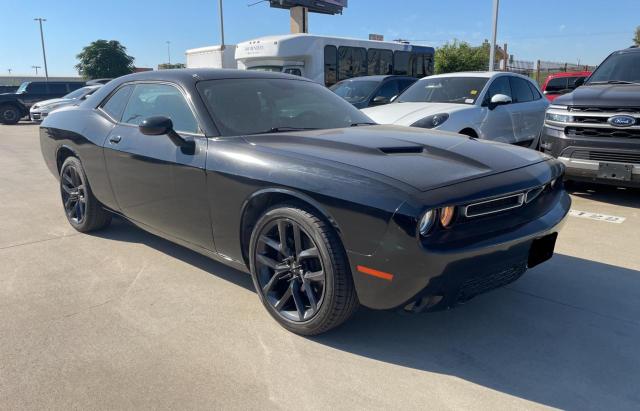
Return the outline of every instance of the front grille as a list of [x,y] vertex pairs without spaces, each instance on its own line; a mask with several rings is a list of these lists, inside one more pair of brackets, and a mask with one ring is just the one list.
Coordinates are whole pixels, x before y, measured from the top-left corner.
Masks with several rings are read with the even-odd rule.
[[640,113],[640,107],[588,107],[572,106],[567,109],[571,112],[590,113],[614,113],[618,114],[623,113]]
[[484,201],[468,205],[463,208],[463,215],[469,218],[501,212],[522,206],[525,198],[525,193],[520,193],[494,199]]
[[636,138],[640,137],[640,129],[631,129],[609,128],[600,128],[578,127],[565,127],[565,133],[567,136],[584,137],[606,137],[629,138]]
[[526,264],[519,264],[487,275],[475,277],[467,280],[462,284],[458,294],[457,301],[459,303],[463,303],[478,295],[497,288],[510,284],[522,276],[526,270]]
[[640,164],[640,153],[626,152],[590,151],[592,150],[576,150],[572,153],[571,158],[585,160],[589,160],[607,162],[611,162],[635,164]]
[[573,118],[573,122],[577,123],[598,124],[606,124],[608,119],[607,117],[589,116],[576,116]]

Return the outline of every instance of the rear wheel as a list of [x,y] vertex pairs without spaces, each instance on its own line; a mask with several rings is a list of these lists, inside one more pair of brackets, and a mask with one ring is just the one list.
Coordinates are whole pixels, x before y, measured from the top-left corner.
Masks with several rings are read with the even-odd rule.
[[70,224],[77,230],[81,232],[88,232],[100,229],[109,225],[111,221],[111,213],[103,209],[99,202],[93,195],[82,166],[79,160],[75,157],[68,157],[64,162],[61,168],[60,175],[60,189],[62,201],[66,216]]
[[250,246],[250,263],[254,285],[263,304],[271,316],[287,329],[300,335],[316,335],[332,329],[347,320],[357,308],[358,303],[346,255],[341,243],[333,228],[316,214],[295,205],[281,205],[270,209],[258,220],[252,234]]
[[7,104],[9,105],[4,105],[0,106],[0,123],[10,125],[18,123],[21,117],[20,110],[13,105]]

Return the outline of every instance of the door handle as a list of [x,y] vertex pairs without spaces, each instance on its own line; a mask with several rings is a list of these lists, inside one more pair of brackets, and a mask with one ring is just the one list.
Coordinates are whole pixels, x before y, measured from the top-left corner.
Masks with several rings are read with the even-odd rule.
[[109,139],[110,142],[114,144],[116,144],[120,142],[122,138],[121,136],[117,135],[115,136],[111,136]]

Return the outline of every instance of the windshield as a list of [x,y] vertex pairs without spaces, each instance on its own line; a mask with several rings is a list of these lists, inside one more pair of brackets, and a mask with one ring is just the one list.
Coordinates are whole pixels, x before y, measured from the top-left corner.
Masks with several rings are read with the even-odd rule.
[[23,93],[25,92],[27,87],[30,84],[27,82],[23,82],[16,91],[16,93]]
[[282,70],[283,66],[280,66],[267,65],[263,66],[259,66],[249,67],[248,70],[262,71],[273,72],[282,72]]
[[635,51],[631,52],[624,52],[616,53],[608,57],[595,71],[588,80],[587,84],[592,84],[602,82],[607,82],[614,81],[625,82],[640,83],[640,52]]
[[330,87],[330,90],[351,103],[361,102],[369,98],[379,84],[377,81],[363,80],[359,81],[349,80],[344,80]]
[[67,94],[68,95],[63,96],[63,98],[68,99],[76,99],[81,97],[86,94],[90,89],[91,91],[91,87],[83,87],[74,91]]
[[421,102],[444,103],[474,104],[488,80],[487,78],[477,77],[437,77],[435,78],[426,78],[418,81],[401,94],[396,101],[401,103],[404,102]]
[[350,104],[321,85],[307,81],[261,78],[263,79],[229,79],[202,81],[197,84],[197,88],[222,135],[227,136],[255,134],[271,132],[307,129],[320,129],[341,128],[364,123],[372,123],[372,120]]

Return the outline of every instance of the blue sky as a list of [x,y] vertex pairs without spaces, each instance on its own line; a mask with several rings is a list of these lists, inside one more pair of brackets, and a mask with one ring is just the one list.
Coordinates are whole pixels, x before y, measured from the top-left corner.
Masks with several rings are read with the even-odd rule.
[[[185,49],[219,43],[217,0],[111,0],[100,3],[70,0],[0,0],[0,75],[6,75],[9,67],[13,74],[33,74],[32,65],[42,65],[39,32],[34,17],[46,17],[44,25],[50,75],[75,75],[75,55],[86,45],[96,39],[120,40],[135,58],[137,67],[153,67],[167,60],[166,41],[171,41],[172,62],[184,62]],[[498,39],[500,43],[508,42],[510,51],[517,59],[563,61],[597,65],[610,51],[630,46],[635,26],[640,24],[640,0],[525,1],[521,0],[501,0]],[[349,5],[342,16],[310,15],[310,33],[365,38],[372,32],[383,34],[388,41],[399,37],[437,46],[455,38],[477,44],[490,37],[492,0],[349,0]],[[265,35],[289,32],[288,11],[269,8],[265,2],[249,7],[255,0],[224,0],[226,43],[233,43]]]

